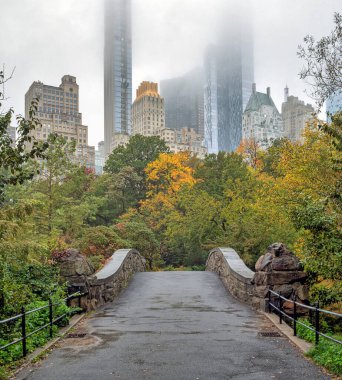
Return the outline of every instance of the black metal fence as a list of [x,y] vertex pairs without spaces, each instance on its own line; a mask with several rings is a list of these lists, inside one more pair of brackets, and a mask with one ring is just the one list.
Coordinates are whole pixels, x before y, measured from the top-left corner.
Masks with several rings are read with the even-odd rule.
[[[283,320],[285,321],[286,319],[292,322],[292,327],[294,332],[294,336],[297,336],[297,326],[300,325],[314,332],[315,334],[315,344],[318,345],[320,336],[321,336],[338,344],[342,344],[342,341],[341,341],[321,332],[320,320],[320,316],[326,314],[335,317],[342,318],[342,314],[337,313],[319,308],[319,303],[316,303],[315,306],[311,306],[303,304],[304,303],[297,302],[296,297],[292,300],[284,297],[279,293],[269,290],[268,295],[268,309],[269,313],[276,311],[279,316],[279,323],[281,324]],[[314,327],[309,326],[304,323],[298,319],[299,315],[298,311],[298,307],[309,311],[314,317]],[[289,302],[293,304],[293,313],[289,314],[284,311],[283,305],[285,301]]]
[[[0,351],[4,350],[13,345],[17,344],[21,342],[22,344],[22,355],[24,358],[27,354],[27,340],[28,338],[44,329],[49,329],[49,335],[51,339],[53,336],[53,325],[64,318],[70,315],[74,311],[69,311],[61,315],[54,317],[53,312],[53,307],[56,306],[62,305],[63,303],[69,306],[72,299],[78,299],[78,312],[81,308],[81,297],[88,293],[84,293],[77,292],[70,295],[66,298],[54,303],[51,298],[46,305],[30,310],[26,311],[25,307],[22,306],[21,313],[17,315],[7,319],[0,321],[0,325],[8,324],[9,323],[21,319],[21,337],[1,347],[0,346]],[[26,316],[45,309],[49,309],[49,322],[40,327],[33,331],[27,333],[27,325]]]

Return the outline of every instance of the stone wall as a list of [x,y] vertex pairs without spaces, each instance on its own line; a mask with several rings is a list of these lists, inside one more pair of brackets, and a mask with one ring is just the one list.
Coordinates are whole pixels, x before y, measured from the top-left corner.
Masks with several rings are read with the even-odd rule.
[[249,269],[241,259],[237,253],[231,248],[214,248],[209,254],[206,264],[206,270],[209,271],[216,272],[219,276],[223,284],[229,293],[241,301],[252,305],[252,302],[254,294],[254,287],[251,282],[254,276],[254,272]]
[[[145,271],[146,261],[135,249],[121,249],[116,251],[101,270],[94,274],[94,271],[84,256],[80,255],[78,251],[74,250],[66,250],[67,254],[59,263],[63,280],[67,281],[74,291],[80,289],[81,292],[89,293],[81,299],[81,306],[86,310],[93,310],[107,302],[111,302],[118,296],[122,289],[126,287],[134,273]],[[77,304],[76,299],[73,303]]]
[[[216,272],[219,276],[225,287],[233,296],[257,309],[265,311],[268,309],[268,297],[269,289],[279,293],[286,298],[291,299],[297,298],[299,302],[308,303],[308,287],[306,284],[307,275],[303,272],[298,258],[291,252],[281,243],[276,243],[269,246],[265,254],[260,257],[256,264],[256,272],[254,272],[247,267],[236,252],[230,248],[217,248],[211,251],[208,257],[206,265],[206,270]],[[290,313],[293,306],[292,302],[285,302],[283,306],[286,312]],[[274,304],[277,304],[277,299],[272,296],[271,298]]]

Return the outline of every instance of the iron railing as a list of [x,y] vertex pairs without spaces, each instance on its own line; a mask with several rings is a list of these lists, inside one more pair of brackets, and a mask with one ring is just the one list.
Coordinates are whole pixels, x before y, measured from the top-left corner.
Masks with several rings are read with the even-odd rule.
[[[321,336],[338,344],[342,344],[342,341],[334,338],[326,334],[321,331],[320,320],[321,313],[322,314],[330,315],[335,317],[342,318],[342,314],[322,309],[319,308],[319,303],[317,303],[313,306],[306,305],[296,301],[296,295],[292,301],[292,299],[288,299],[282,296],[281,293],[277,293],[272,290],[268,290],[268,310],[271,314],[275,309],[279,316],[279,323],[281,324],[283,320],[287,319],[292,322],[292,327],[294,332],[294,336],[297,336],[297,325],[300,325],[314,332],[315,334],[315,344],[318,345],[320,336]],[[309,326],[304,323],[298,319],[298,314],[297,307],[303,308],[309,310],[310,314],[314,313],[314,327]],[[284,311],[283,305],[284,301],[291,302],[293,305],[293,313],[289,314]],[[274,301],[276,303],[272,303],[272,295],[275,296]]]
[[[78,308],[81,309],[81,297],[88,293],[82,293],[79,291],[55,303],[50,299],[46,305],[30,310],[26,311],[25,307],[22,307],[20,314],[14,316],[4,320],[0,320],[0,325],[4,325],[11,322],[21,319],[21,337],[1,347],[0,346],[0,351],[4,350],[11,346],[22,342],[22,356],[26,358],[27,352],[27,339],[33,335],[41,331],[41,330],[49,328],[49,337],[52,338],[53,336],[53,325],[65,317],[69,316],[71,314],[75,312],[72,310],[70,310],[65,313],[54,318],[53,311],[53,306],[58,306],[64,303],[70,308],[70,300],[78,298]],[[40,327],[33,331],[27,333],[27,327],[26,316],[45,309],[49,309],[49,322]]]

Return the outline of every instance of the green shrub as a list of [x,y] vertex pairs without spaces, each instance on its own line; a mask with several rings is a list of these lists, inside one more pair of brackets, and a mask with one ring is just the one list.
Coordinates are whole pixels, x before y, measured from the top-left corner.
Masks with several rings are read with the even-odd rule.
[[[342,375],[342,345],[340,345],[321,336],[320,335],[319,344],[314,346],[308,353],[307,355],[313,359],[317,363],[323,366],[333,373],[338,375]],[[314,343],[315,341],[315,332],[308,329],[301,325],[297,324],[297,335],[302,338],[309,342]],[[327,324],[323,322],[322,325],[322,329],[326,334],[335,338],[335,339],[342,340],[342,335],[338,334],[332,334],[328,332]],[[313,327],[311,323],[306,319],[303,318],[299,321],[303,323],[307,326]]]

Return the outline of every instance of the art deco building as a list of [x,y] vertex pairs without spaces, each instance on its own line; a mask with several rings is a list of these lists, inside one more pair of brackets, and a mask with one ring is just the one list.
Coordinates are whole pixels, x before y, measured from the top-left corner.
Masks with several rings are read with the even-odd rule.
[[131,27],[131,0],[105,0],[105,35],[104,58],[104,133],[105,155],[109,155],[112,147],[116,145],[116,139],[121,139],[120,135],[127,135],[131,134],[131,115],[132,93],[132,50]]
[[289,96],[289,90],[287,86],[284,91],[284,101],[282,104],[282,117],[284,125],[284,137],[285,137],[293,141],[297,141],[301,139],[301,136],[307,122],[313,118],[314,109],[312,105],[303,103],[305,102],[298,99],[299,97]]
[[76,154],[75,161],[88,167],[93,169],[95,165],[94,159],[95,151],[94,147],[88,146],[88,127],[82,124],[82,115],[79,111],[79,87],[74,76],[64,75],[59,86],[46,85],[39,81],[34,81],[25,95],[25,117],[29,119],[29,110],[32,101],[37,98],[39,99],[37,116],[40,120],[41,126],[37,127],[32,133],[37,140],[46,141],[48,137],[51,133],[56,133],[63,136],[68,141],[76,140]]
[[142,82],[137,91],[135,100],[132,107],[132,122],[133,134],[139,134],[145,136],[158,136],[165,141],[171,152],[190,151],[191,153],[200,157],[204,157],[207,152],[206,148],[202,146],[203,136],[196,131],[195,129],[186,127],[179,129],[166,128],[165,121],[164,100],[158,92],[158,84],[150,82]]
[[236,150],[242,138],[242,115],[251,93],[252,84],[254,80],[253,43],[250,20],[247,16],[242,18],[242,13],[235,15],[227,13],[228,20],[222,32],[222,36],[217,45],[213,45],[209,46],[206,52],[204,62],[204,119],[205,143],[209,153],[217,153],[220,151],[225,151],[230,152]]
[[283,124],[281,116],[274,103],[271,97],[271,91],[269,87],[267,89],[267,93],[256,92],[256,84],[253,84],[252,89],[252,93],[243,115],[242,140],[248,140],[252,139],[258,143],[261,148],[265,149],[269,147],[272,143],[275,140],[283,137]]
[[179,77],[160,81],[161,96],[165,99],[165,105],[166,127],[172,129],[179,130],[183,128],[190,128],[194,130],[204,138],[204,105],[203,90],[204,82],[202,69],[195,69]]
[[136,92],[136,98],[132,107],[132,124],[133,134],[140,134],[144,136],[151,136],[156,135],[159,130],[165,128],[165,120],[164,99],[158,94],[158,83],[146,82],[141,83]]

